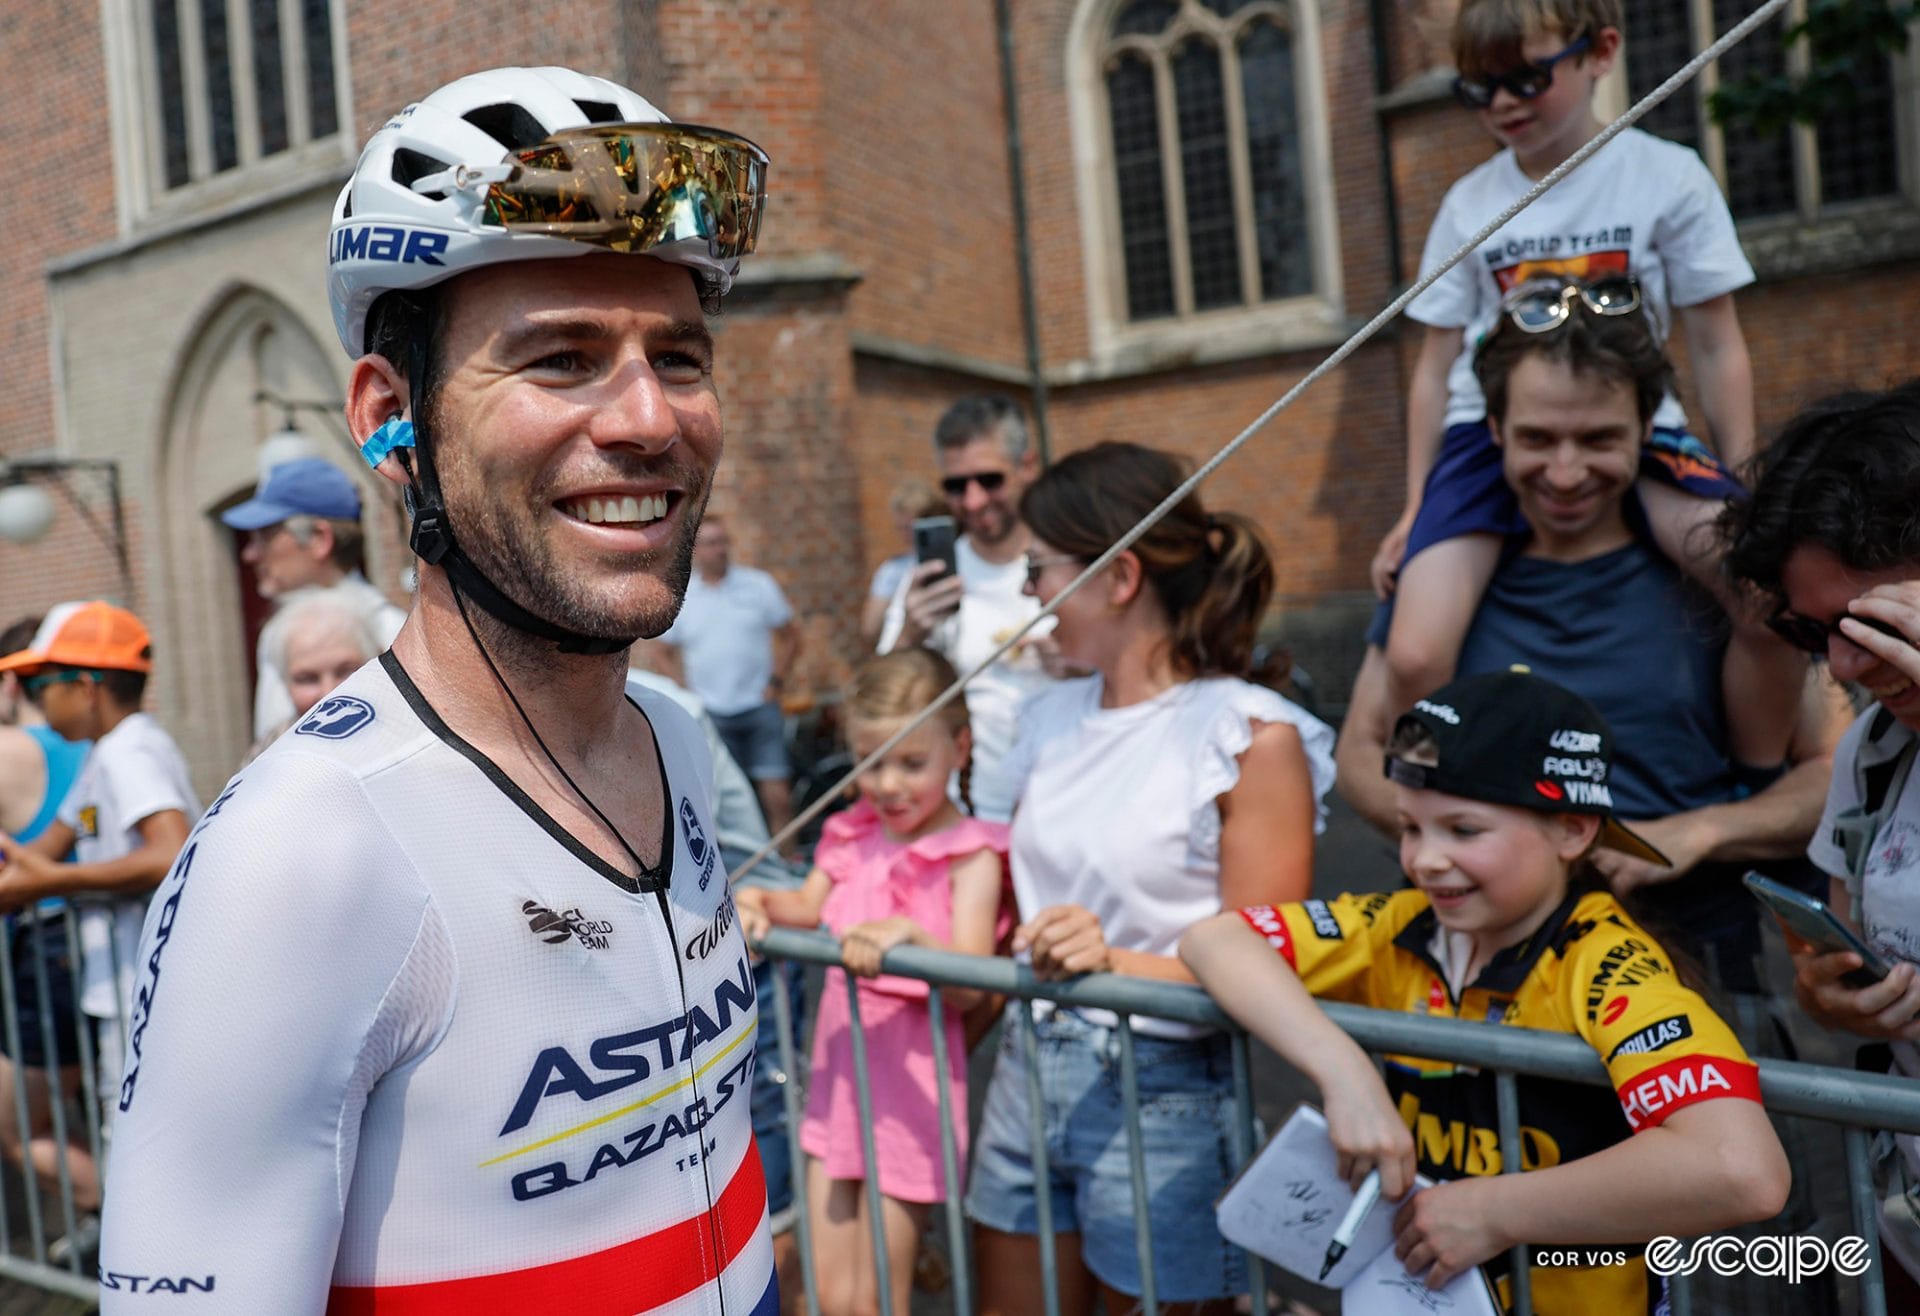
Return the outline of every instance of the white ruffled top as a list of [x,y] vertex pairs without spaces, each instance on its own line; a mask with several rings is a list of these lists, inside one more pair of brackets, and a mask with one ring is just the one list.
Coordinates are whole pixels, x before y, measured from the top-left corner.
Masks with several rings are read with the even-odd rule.
[[[1325,826],[1325,796],[1334,781],[1333,729],[1271,690],[1234,678],[1208,678],[1184,683],[1142,703],[1110,709],[1100,707],[1102,681],[1097,677],[1057,684],[1023,704],[1010,763],[1019,789],[1010,856],[1021,919],[1055,904],[1079,904],[1099,916],[1109,946],[1172,956],[1183,931],[1221,909],[1219,862],[1221,826],[1218,798],[1235,787],[1256,723],[1288,723],[1299,731],[1311,775],[1318,813],[1316,832]],[[1166,1036],[1191,1035],[1191,1028],[1138,1019],[1141,1030]]]

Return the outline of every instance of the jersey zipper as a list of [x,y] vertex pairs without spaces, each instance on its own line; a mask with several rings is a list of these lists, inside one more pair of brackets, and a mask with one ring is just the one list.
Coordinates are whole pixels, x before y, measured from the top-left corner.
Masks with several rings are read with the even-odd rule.
[[[695,1137],[706,1205],[705,1217],[707,1228],[703,1233],[713,1257],[714,1291],[719,1313],[724,1316],[727,1310],[724,1280],[725,1256],[706,1147],[705,1123]],[[683,1017],[690,1017],[691,1007],[685,979],[685,969],[680,957],[678,935],[673,921],[667,887],[655,887],[654,893],[667,934],[667,949],[675,967]],[[688,1082],[694,1098],[707,1113],[707,1122],[711,1123],[712,1115],[698,1086],[698,1052],[690,1049],[688,1068]]]

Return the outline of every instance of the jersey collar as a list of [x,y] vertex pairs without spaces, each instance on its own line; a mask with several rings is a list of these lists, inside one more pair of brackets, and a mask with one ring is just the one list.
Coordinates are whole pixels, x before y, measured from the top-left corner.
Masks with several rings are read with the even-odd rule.
[[[1526,980],[1543,954],[1550,949],[1559,950],[1570,938],[1570,923],[1582,893],[1570,892],[1528,939],[1498,951],[1475,979],[1461,990],[1477,989],[1504,994],[1514,994]],[[1430,904],[1420,910],[1393,939],[1395,946],[1417,957],[1446,982],[1445,967],[1433,953],[1434,938],[1442,929]]]

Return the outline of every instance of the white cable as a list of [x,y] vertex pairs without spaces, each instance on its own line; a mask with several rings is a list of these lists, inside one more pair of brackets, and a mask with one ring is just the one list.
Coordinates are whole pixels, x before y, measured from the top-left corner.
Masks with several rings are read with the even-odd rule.
[[1136,542],[1220,466],[1310,387],[1378,333],[1431,285],[1567,175],[1786,6],[1790,0],[1768,0],[1698,54],[1531,187],[1525,194],[1399,295],[1195,471],[1112,546],[1091,563],[1032,618],[1014,632],[989,655],[940,694],[759,849],[732,876],[737,879],[753,869],[820,813],[862,774],[963,691],[964,687],[1020,642],[1035,625]]

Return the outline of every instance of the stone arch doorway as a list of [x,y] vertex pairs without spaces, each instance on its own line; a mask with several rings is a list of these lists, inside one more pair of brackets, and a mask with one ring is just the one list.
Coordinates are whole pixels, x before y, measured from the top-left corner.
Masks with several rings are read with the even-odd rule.
[[[170,706],[184,713],[172,727],[204,791],[230,774],[251,742],[252,645],[267,612],[238,561],[236,538],[218,519],[218,513],[249,494],[257,480],[261,440],[284,426],[284,411],[260,395],[328,402],[341,398],[344,386],[332,350],[292,307],[256,286],[235,283],[215,295],[183,343],[167,394],[153,489],[158,573],[151,606],[165,615],[165,633],[177,638],[174,672],[160,674]],[[295,421],[320,455],[349,471],[361,485],[368,524],[369,574],[383,582],[393,553],[381,512],[391,500],[352,456],[344,420],[337,412],[299,411]]]

